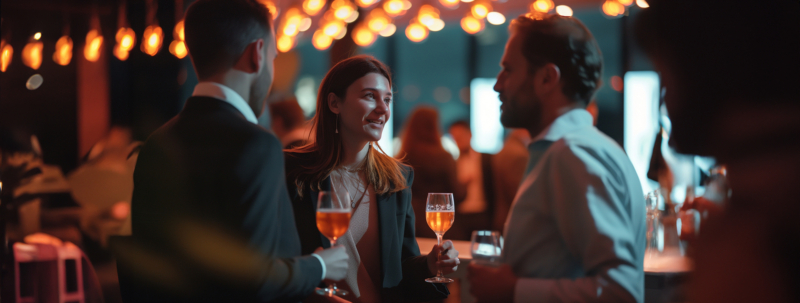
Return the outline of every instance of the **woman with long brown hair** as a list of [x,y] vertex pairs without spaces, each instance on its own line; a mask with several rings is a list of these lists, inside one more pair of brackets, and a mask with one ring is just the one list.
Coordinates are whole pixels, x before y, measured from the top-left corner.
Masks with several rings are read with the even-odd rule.
[[413,181],[413,170],[383,152],[376,142],[381,138],[384,125],[391,115],[389,105],[392,100],[392,83],[389,68],[371,56],[355,56],[337,63],[327,74],[320,85],[312,132],[316,140],[311,144],[285,151],[286,161],[287,185],[292,196],[295,218],[303,252],[312,252],[319,247],[330,247],[330,242],[317,230],[315,210],[319,191],[328,190],[337,195],[348,195],[353,209],[349,230],[336,242],[347,248],[350,259],[348,276],[339,286],[350,291],[343,299],[356,302],[396,302],[425,301],[445,298],[449,293],[445,285],[425,283],[425,278],[434,276],[440,266],[444,274],[455,271],[459,261],[451,242],[445,242],[440,246],[434,246],[428,256],[421,256],[414,235],[414,213],[412,208],[410,187]]

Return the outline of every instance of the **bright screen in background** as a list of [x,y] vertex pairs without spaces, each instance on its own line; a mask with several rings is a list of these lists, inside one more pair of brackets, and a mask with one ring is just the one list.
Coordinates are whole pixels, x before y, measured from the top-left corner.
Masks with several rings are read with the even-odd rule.
[[503,127],[500,121],[500,101],[497,93],[493,90],[496,80],[495,78],[476,78],[471,81],[470,90],[470,114],[471,112],[470,126],[472,133],[471,147],[477,152],[495,154],[501,150],[503,143]]
[[657,184],[647,179],[647,174],[657,131],[659,130],[659,97],[660,87],[658,74],[653,71],[633,71],[625,73],[624,82],[624,148],[634,167],[640,179],[644,192],[649,192],[657,188]]

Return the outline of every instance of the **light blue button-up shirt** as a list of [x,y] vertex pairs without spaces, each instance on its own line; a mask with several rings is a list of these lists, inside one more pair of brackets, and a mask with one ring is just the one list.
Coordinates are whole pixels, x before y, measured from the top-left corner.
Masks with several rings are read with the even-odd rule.
[[574,109],[562,115],[533,140],[529,148],[532,162],[513,203],[504,231],[505,238],[504,259],[520,279],[516,284],[514,302],[643,302],[644,292],[643,260],[645,247],[645,206],[640,182],[630,161],[619,145],[594,127],[591,115],[583,109]]

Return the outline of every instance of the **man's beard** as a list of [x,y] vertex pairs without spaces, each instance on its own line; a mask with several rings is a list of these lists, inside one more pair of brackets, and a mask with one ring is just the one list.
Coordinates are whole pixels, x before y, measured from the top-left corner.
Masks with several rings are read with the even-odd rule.
[[256,79],[251,86],[249,103],[255,112],[254,112],[257,117],[261,116],[263,112],[264,106],[264,102],[269,92],[271,85],[267,85],[268,81],[265,81],[265,78],[268,77],[266,71],[259,75]]
[[[501,122],[505,128],[521,128],[530,129],[532,126],[541,124],[542,118],[541,102],[537,100],[535,95],[531,94],[529,103],[523,106],[519,106],[520,102],[516,100],[514,104],[520,107],[512,108],[511,103],[505,103],[506,105],[501,114]],[[532,137],[538,134],[530,134]]]

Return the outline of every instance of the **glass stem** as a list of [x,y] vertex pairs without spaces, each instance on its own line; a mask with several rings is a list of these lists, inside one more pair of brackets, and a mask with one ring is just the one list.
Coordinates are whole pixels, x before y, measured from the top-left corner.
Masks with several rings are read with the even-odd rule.
[[[438,233],[437,234],[437,245],[440,246],[442,245],[442,235]],[[443,276],[442,272],[440,268],[437,263],[437,278],[443,278]],[[441,254],[440,252],[437,256],[437,261],[439,261],[441,256]]]

